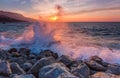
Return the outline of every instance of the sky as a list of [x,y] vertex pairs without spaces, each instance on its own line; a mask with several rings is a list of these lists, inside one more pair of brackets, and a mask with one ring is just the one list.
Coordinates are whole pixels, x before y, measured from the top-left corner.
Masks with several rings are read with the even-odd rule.
[[60,6],[62,10],[60,10],[62,13],[60,19],[62,21],[67,21],[74,22],[72,21],[81,22],[105,22],[107,21],[120,22],[120,0],[0,0],[0,10],[15,12],[23,14],[25,16],[27,16],[33,18],[43,18],[47,19],[47,17],[51,16],[57,13],[59,11],[55,9],[56,5],[58,5]]

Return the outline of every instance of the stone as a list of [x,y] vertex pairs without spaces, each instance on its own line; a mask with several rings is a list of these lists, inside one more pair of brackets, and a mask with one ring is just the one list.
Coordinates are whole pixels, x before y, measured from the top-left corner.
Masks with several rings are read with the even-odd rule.
[[110,64],[110,66],[109,64],[106,72],[117,75],[120,75],[120,65],[118,65]]
[[17,52],[17,49],[16,48],[12,48],[8,50],[9,53],[16,52]]
[[38,77],[39,70],[43,67],[47,65],[49,65],[56,62],[54,58],[53,57],[49,57],[47,58],[43,58],[37,61],[28,72],[28,73],[33,74],[37,77]]
[[25,74],[27,75],[16,75],[9,77],[12,78],[35,78],[34,75],[30,74]]
[[53,52],[49,50],[43,50],[45,51],[41,51],[37,57],[37,59],[39,59],[47,57],[54,57],[56,60],[58,58],[58,54]]
[[64,64],[60,63],[54,63],[50,65],[48,65],[44,67],[39,70],[39,78],[78,78],[70,73],[68,68],[66,68]]
[[71,65],[74,60],[68,56],[64,55],[62,55],[62,56],[58,58],[58,61],[63,63],[64,64],[69,67]]
[[89,61],[94,61],[104,66],[105,67],[107,67],[109,63],[104,62],[100,57],[96,56],[91,56],[89,59]]
[[107,68],[103,66],[95,61],[90,61],[86,62],[86,63],[90,69],[98,71],[106,71]]
[[24,54],[28,56],[30,55],[30,51],[32,50],[25,48],[20,48],[19,51],[19,53]]
[[8,61],[0,60],[0,75],[7,76],[11,75],[12,73],[10,67],[10,63]]
[[19,74],[17,75],[25,74],[25,71],[19,66],[20,65],[14,62],[12,63],[11,64],[11,69],[13,74]]
[[25,70],[27,72],[32,66],[32,64],[30,63],[24,63],[22,66],[23,70]]
[[12,52],[12,57],[20,57],[21,55],[17,52]]
[[6,51],[0,49],[0,59],[5,60],[7,60],[9,57],[9,53]]
[[71,69],[72,74],[73,74],[78,77],[81,78],[88,78],[90,74],[90,70],[85,63],[82,63],[77,66],[79,67],[75,67]]
[[90,78],[120,78],[120,75],[116,75],[108,73],[103,72],[99,72],[97,73],[93,75],[92,74]]
[[8,78],[10,77],[0,76],[0,78]]

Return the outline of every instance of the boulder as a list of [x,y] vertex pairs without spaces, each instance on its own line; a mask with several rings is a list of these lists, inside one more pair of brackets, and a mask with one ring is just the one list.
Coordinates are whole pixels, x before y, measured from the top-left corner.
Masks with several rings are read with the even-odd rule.
[[103,72],[99,72],[97,73],[93,75],[92,74],[90,78],[120,78],[120,75],[116,75],[108,73]]
[[0,77],[1,78],[7,78],[9,77],[1,76]]
[[60,63],[53,63],[53,64],[46,66],[40,69],[39,74],[39,78],[78,78],[76,77],[69,72],[68,73],[69,69],[67,68],[66,68],[64,64]]
[[37,57],[37,59],[39,59],[47,57],[54,57],[56,60],[58,58],[58,54],[53,52],[49,50],[43,50],[45,51],[41,51]]
[[90,74],[90,70],[85,63],[82,63],[77,66],[79,67],[75,67],[71,69],[72,74],[73,74],[78,77],[81,78],[88,78]]
[[25,71],[19,66],[20,65],[14,62],[12,63],[11,64],[11,69],[13,74],[19,74],[17,75],[25,74]]
[[94,61],[104,66],[105,67],[107,67],[109,63],[104,62],[100,57],[96,56],[91,56],[89,59],[89,61]]
[[87,61],[86,63],[90,69],[98,71],[106,71],[107,68],[103,66],[95,61],[94,61],[90,60],[92,61]]
[[12,52],[11,55],[13,57],[20,57],[22,55],[17,52]]
[[22,68],[26,71],[28,71],[32,66],[32,64],[30,63],[24,63],[22,66]]
[[73,62],[74,60],[68,56],[64,55],[63,55],[57,59],[59,60],[57,61],[61,62],[67,66],[70,67],[70,66]]
[[31,74],[28,74],[24,75],[16,75],[9,77],[12,78],[36,78]]
[[117,75],[120,75],[120,65],[115,64],[117,65],[111,64],[110,65],[109,64],[106,72]]
[[32,73],[33,74],[37,77],[38,77],[39,70],[43,67],[47,65],[49,65],[56,62],[54,58],[53,57],[49,57],[47,58],[43,58],[37,61],[28,72],[28,73]]
[[12,74],[10,67],[10,63],[8,61],[0,60],[0,75],[6,76],[10,76],[8,75]]
[[7,51],[3,50],[0,49],[0,59],[5,60],[9,58],[9,53]]
[[30,51],[32,50],[25,48],[20,48],[19,51],[19,53],[24,54],[28,56],[30,55]]
[[12,48],[8,50],[9,53],[16,52],[17,52],[17,49],[16,48]]

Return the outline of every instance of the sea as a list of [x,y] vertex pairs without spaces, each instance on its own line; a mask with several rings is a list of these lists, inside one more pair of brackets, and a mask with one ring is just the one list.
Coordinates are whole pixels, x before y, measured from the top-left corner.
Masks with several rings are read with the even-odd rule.
[[66,55],[70,56],[75,59],[87,59],[92,56],[96,55],[100,57],[105,61],[112,63],[120,63],[120,22],[80,22],[58,23],[53,22],[49,23],[43,22],[27,23],[23,22],[25,23],[4,23],[6,24],[0,23],[0,48],[3,49],[15,48],[19,49],[20,48],[27,48],[31,49],[31,52],[36,54],[42,51],[43,50],[49,49],[59,54],[60,55]]

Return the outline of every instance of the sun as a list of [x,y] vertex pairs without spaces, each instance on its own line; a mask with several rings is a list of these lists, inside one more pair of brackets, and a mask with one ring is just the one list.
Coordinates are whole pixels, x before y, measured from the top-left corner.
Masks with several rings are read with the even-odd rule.
[[57,16],[51,16],[50,19],[50,21],[56,21],[60,18]]

